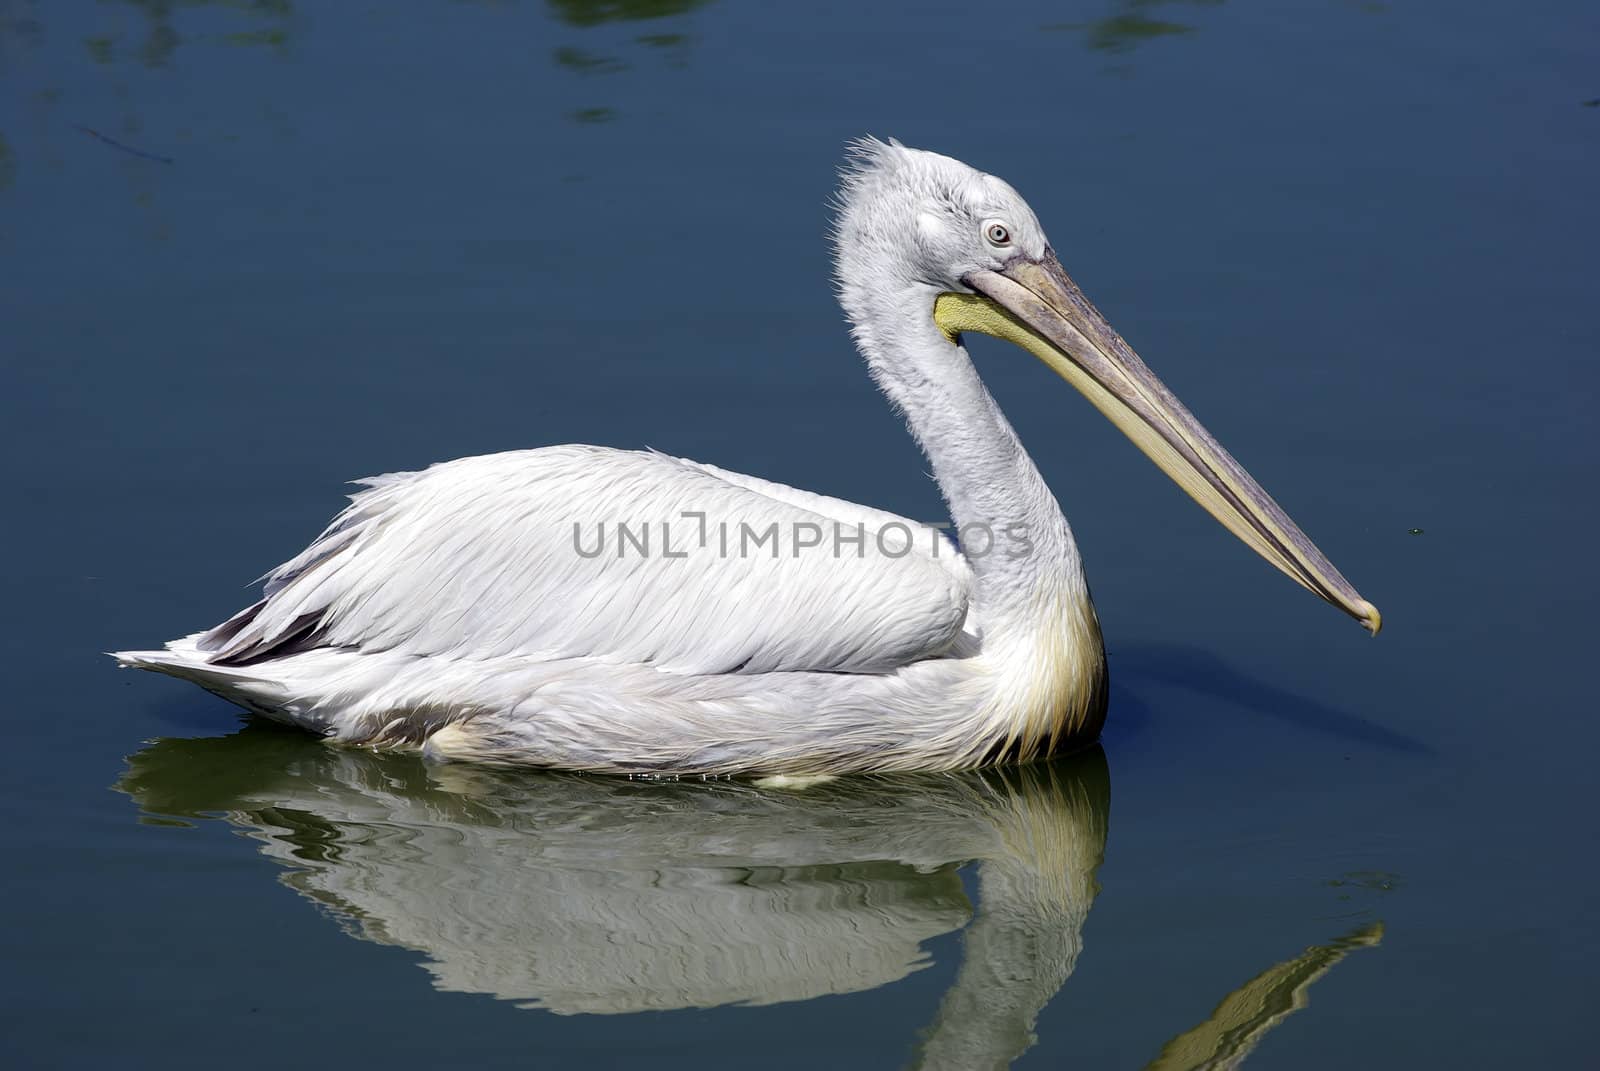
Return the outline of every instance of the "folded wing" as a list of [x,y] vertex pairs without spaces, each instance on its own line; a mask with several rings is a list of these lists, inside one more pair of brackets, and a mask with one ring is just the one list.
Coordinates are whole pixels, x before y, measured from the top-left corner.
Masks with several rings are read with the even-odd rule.
[[268,575],[264,599],[198,638],[198,647],[214,665],[246,665],[321,646],[464,659],[594,659],[649,664],[682,674],[781,671],[881,672],[948,651],[963,631],[971,587],[970,572],[948,540],[899,516],[659,454],[569,446],[474,457],[375,479],[309,548]]

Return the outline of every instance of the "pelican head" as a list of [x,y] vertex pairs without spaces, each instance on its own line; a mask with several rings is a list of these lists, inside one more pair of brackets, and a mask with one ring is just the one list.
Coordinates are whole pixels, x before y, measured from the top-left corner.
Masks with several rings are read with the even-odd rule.
[[881,306],[912,301],[951,345],[958,345],[962,332],[973,331],[1004,339],[1027,350],[1079,390],[1160,468],[1224,526],[1278,569],[1378,634],[1382,618],[1291,519],[1154,374],[1086,298],[1065,271],[1033,211],[1009,184],[947,156],[868,138],[855,143],[843,181],[836,232],[836,266],[842,302],[868,355],[887,347],[873,334],[894,319]]

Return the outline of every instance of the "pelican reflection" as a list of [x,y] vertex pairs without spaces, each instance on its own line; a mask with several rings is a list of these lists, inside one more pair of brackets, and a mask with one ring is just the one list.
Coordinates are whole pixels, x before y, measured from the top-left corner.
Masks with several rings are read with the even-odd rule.
[[[438,989],[484,994],[561,1014],[629,1012],[792,1001],[873,989],[928,965],[927,941],[964,927],[962,964],[919,1048],[918,1067],[1003,1068],[1033,1043],[1036,1016],[1074,971],[1106,841],[1110,791],[1106,763],[1099,749],[1050,764],[954,773],[845,778],[796,791],[764,789],[746,782],[664,783],[424,764],[415,757],[310,746],[296,734],[254,725],[226,738],[159,740],[133,756],[119,786],[152,816],[223,817],[286,868],[280,880],[333,913],[358,938],[420,951]],[[1345,952],[1328,945],[1311,970],[1280,964],[1222,1002],[1212,1020],[1174,1040],[1157,1060],[1164,1069],[1244,1056],[1259,1035],[1303,1003],[1304,987]],[[975,912],[957,871],[974,863],[979,897]]]

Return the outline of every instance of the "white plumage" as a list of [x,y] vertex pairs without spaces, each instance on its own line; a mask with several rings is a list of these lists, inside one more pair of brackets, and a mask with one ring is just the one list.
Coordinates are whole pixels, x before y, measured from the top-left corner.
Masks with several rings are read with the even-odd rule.
[[[633,773],[795,773],[954,768],[1041,754],[1097,733],[1105,708],[1103,649],[1074,541],[1055,501],[970,363],[958,331],[973,328],[1013,339],[1051,362],[1126,348],[1064,278],[1030,209],[1007,184],[943,156],[870,141],[860,143],[842,190],[836,241],[840,297],[875,380],[909,421],[962,532],[984,532],[987,553],[962,555],[948,539],[899,516],[665,455],[571,445],[469,458],[375,479],[309,548],[268,575],[263,600],[213,629],[169,643],[165,651],[118,653],[121,663],[180,676],[254,710],[345,743],[421,747],[433,757]],[[1253,485],[1182,455],[1199,475],[1174,473],[1201,502],[1249,539],[1287,548],[1277,565],[1320,594],[1351,609],[1336,572]],[[1173,450],[1209,461],[1214,441],[1182,410]],[[1016,278],[1045,313],[1001,291]],[[1080,384],[1120,424],[1125,418]],[[1129,431],[1166,468],[1172,463]]]

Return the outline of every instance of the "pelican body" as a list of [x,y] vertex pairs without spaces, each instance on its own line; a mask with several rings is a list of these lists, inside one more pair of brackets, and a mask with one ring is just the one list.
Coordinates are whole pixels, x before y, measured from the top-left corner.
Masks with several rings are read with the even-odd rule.
[[946,770],[1033,759],[1093,740],[1105,719],[1107,694],[1103,642],[1073,534],[1049,489],[977,373],[961,341],[967,331],[1013,341],[1067,379],[1218,520],[1290,577],[1378,632],[1379,614],[1135,355],[1065,273],[1032,210],[1007,183],[945,156],[869,139],[855,143],[842,179],[834,237],[838,296],[874,380],[909,423],[947,503],[961,543],[901,516],[663,454],[566,445],[473,457],[375,478],[306,550],[267,575],[262,599],[221,624],[150,651],[117,652],[119,662],[188,679],[242,706],[346,744],[418,748],[431,758],[646,775],[818,775],[865,771]]

